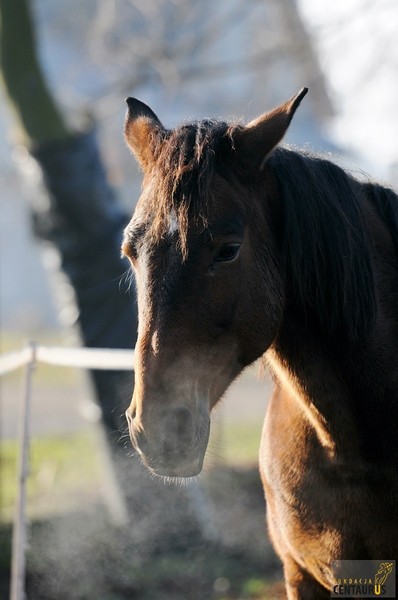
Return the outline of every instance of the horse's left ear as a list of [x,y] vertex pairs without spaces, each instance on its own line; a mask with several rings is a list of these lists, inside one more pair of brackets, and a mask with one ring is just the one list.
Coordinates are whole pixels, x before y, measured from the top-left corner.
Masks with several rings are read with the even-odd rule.
[[127,144],[131,148],[141,167],[145,171],[154,160],[154,153],[158,140],[165,135],[165,129],[156,115],[146,104],[134,98],[127,98],[126,102],[128,106],[124,127],[124,133]]
[[308,88],[304,87],[293,97],[283,104],[264,114],[252,121],[245,127],[236,133],[237,148],[242,149],[247,152],[253,158],[260,169],[264,166],[266,160],[272,151],[283,138],[294,115],[301,101],[308,92]]

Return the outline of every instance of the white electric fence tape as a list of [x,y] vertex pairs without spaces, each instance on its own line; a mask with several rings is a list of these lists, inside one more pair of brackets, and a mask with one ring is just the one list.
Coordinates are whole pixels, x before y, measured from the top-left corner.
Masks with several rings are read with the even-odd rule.
[[27,347],[19,351],[13,352],[0,356],[0,376],[4,375],[9,372],[11,372],[25,365],[31,361],[32,355],[32,351],[31,347]]
[[[134,351],[122,349],[84,348],[73,348],[51,347],[37,345],[35,348],[35,362],[68,367],[74,367],[99,370],[133,370],[133,363]],[[8,353],[0,357],[0,376],[17,369],[29,363],[32,358],[32,347],[27,347],[19,351]]]

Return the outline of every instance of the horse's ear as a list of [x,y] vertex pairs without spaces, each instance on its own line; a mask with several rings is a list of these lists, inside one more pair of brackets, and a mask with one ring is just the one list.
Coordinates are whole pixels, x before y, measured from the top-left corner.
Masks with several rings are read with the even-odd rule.
[[127,98],[126,101],[128,107],[125,120],[124,131],[126,142],[133,152],[143,170],[146,170],[154,160],[154,150],[158,139],[164,135],[165,129],[156,115],[146,104],[134,98]]
[[254,160],[257,166],[261,169],[272,151],[283,138],[293,117],[295,112],[301,101],[308,92],[308,88],[304,87],[294,96],[285,103],[262,115],[249,123],[241,130],[237,134],[237,139],[238,147],[248,153]]

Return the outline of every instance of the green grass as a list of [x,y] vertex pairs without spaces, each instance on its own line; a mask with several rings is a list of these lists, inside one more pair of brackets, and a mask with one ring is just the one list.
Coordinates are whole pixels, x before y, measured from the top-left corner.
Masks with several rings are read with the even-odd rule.
[[[101,469],[97,456],[95,439],[92,430],[87,430],[76,434],[59,437],[46,437],[36,438],[31,441],[30,462],[30,473],[27,489],[27,498],[28,514],[32,519],[45,514],[57,513],[81,501],[83,497],[92,496],[94,491],[98,488],[101,478]],[[17,463],[19,449],[15,440],[0,441],[0,513],[2,520],[7,521],[12,520],[17,492]]]
[[261,422],[243,421],[239,423],[235,422],[230,423],[224,421],[220,424],[216,424],[209,445],[209,465],[214,464],[214,457],[221,460],[224,465],[241,467],[248,466],[252,466],[258,463],[258,458],[262,424]]
[[258,463],[259,446],[261,437],[262,423],[243,422],[239,424],[233,424],[225,426],[223,437],[223,453],[227,464],[235,465],[238,464]]

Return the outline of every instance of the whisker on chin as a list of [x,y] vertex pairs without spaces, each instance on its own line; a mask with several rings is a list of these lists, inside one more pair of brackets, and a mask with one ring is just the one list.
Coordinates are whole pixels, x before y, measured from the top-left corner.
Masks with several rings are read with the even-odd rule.
[[181,487],[185,487],[194,483],[198,481],[199,476],[185,477],[174,477],[168,476],[156,475],[154,478],[160,479],[164,485],[171,486],[173,485]]

